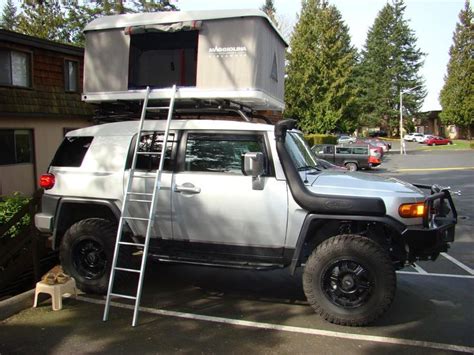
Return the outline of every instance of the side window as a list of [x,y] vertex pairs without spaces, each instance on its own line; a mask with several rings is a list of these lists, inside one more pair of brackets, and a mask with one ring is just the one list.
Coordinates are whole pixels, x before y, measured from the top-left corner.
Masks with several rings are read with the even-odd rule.
[[93,137],[65,137],[54,157],[51,166],[62,167],[80,167],[85,156],[91,144]]
[[[143,132],[141,136],[138,149],[139,155],[137,156],[136,169],[141,170],[154,170],[158,169],[161,157],[161,154],[163,146],[164,132]],[[173,146],[175,143],[175,134],[169,133],[167,147],[165,154],[164,170],[171,170],[171,157]],[[126,167],[130,169],[131,164],[131,158]]]
[[339,154],[351,154],[351,148],[347,147],[337,147],[336,149],[336,153]]
[[[234,135],[230,134],[226,135],[218,134],[189,134],[186,145],[185,165],[183,170],[188,171],[212,172],[242,175],[241,167],[242,155],[248,152],[262,152],[266,156],[263,136],[255,135]],[[268,165],[264,173],[268,175]],[[266,166],[268,163],[268,159],[266,159]]]
[[332,146],[325,146],[324,149],[324,153],[327,154],[333,154],[334,152],[334,147]]
[[352,150],[353,148],[352,154],[357,154],[368,155],[368,151],[367,148],[363,147],[353,147]]

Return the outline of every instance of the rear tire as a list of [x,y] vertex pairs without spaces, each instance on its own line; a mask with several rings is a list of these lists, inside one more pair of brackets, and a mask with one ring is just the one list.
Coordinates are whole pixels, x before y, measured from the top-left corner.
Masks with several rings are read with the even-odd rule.
[[339,235],[326,240],[316,248],[307,260],[303,275],[303,287],[308,301],[317,314],[332,323],[351,326],[361,326],[366,325],[374,321],[387,311],[393,302],[396,288],[396,278],[395,271],[389,256],[381,246],[371,239],[357,235]]
[[[104,219],[94,218],[89,218],[76,223],[69,228],[62,239],[60,247],[60,260],[65,272],[74,278],[79,289],[85,292],[100,294],[105,294],[108,288],[108,284],[115,246],[116,233],[117,229],[116,224]],[[124,265],[129,257],[129,253],[121,253],[121,258],[120,265]]]
[[346,163],[345,166],[348,170],[354,172],[352,171],[357,171],[358,169],[358,167],[356,163]]

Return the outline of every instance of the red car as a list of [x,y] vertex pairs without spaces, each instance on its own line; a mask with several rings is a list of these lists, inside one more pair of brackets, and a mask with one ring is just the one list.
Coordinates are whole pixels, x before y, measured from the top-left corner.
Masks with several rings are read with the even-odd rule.
[[433,137],[428,139],[424,142],[429,146],[436,145],[449,145],[453,144],[451,140],[449,139],[436,136]]

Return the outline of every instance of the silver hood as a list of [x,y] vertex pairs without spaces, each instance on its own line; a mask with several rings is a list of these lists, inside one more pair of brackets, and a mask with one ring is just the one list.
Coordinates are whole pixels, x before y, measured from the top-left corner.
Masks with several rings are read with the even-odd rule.
[[328,194],[343,195],[381,197],[388,195],[403,195],[418,198],[423,198],[424,196],[421,190],[410,184],[392,177],[383,177],[365,173],[356,173],[332,171],[326,171],[316,175],[308,176],[307,179],[309,184],[308,188],[314,192]]

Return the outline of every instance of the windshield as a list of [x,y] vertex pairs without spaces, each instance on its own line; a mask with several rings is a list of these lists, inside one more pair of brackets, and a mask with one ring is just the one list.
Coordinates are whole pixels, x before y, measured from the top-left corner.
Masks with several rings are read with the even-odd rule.
[[297,170],[302,171],[312,169],[319,171],[321,168],[318,163],[316,157],[307,144],[302,135],[301,132],[291,131],[287,131],[285,143],[286,148]]

